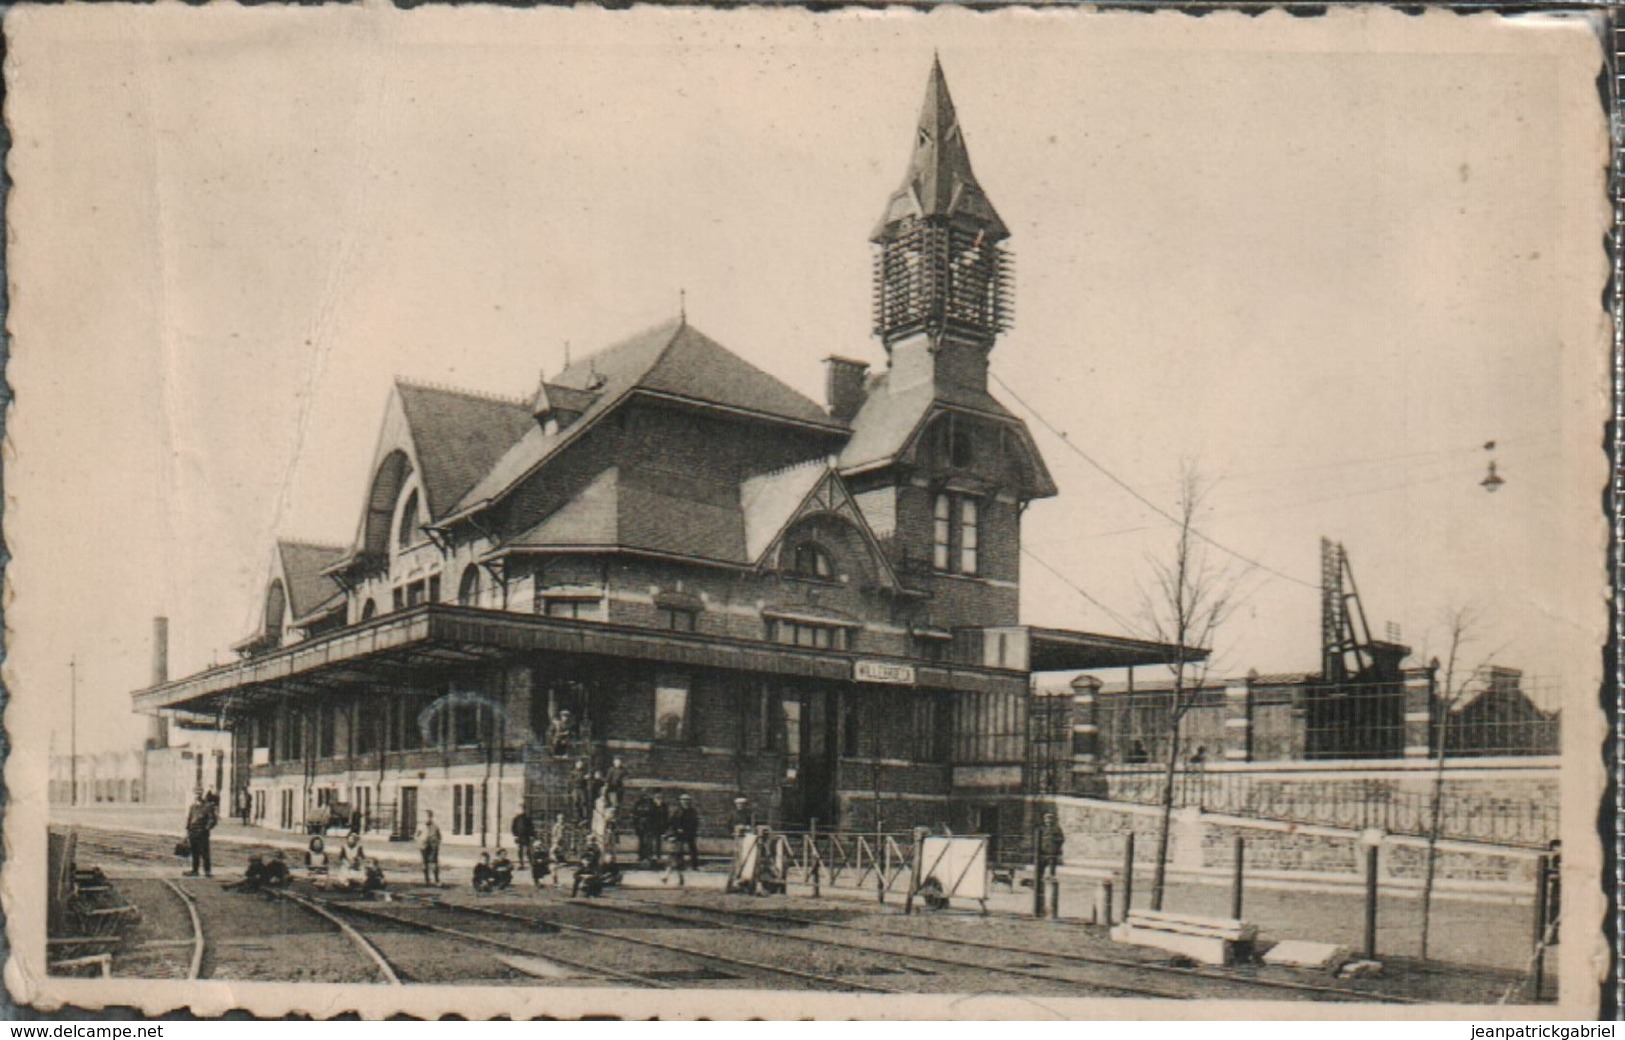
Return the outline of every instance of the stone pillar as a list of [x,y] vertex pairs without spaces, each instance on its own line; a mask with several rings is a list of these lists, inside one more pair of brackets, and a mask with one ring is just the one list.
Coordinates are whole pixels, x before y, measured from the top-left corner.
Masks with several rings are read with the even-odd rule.
[[1100,729],[1098,723],[1098,699],[1101,681],[1091,676],[1081,675],[1072,681],[1073,697],[1072,730],[1072,794],[1085,797],[1104,797],[1107,792],[1101,753]]
[[1227,684],[1225,694],[1225,738],[1223,755],[1226,762],[1249,762],[1252,757],[1252,675],[1244,679],[1230,680]]
[[1437,664],[1436,660],[1425,667],[1403,670],[1404,696],[1404,742],[1403,755],[1407,758],[1426,758],[1431,756],[1433,742],[1434,680]]

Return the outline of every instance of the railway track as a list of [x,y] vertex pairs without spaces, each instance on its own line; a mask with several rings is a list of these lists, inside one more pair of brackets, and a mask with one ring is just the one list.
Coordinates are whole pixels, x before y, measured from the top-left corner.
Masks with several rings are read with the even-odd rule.
[[[877,956],[891,963],[912,962],[981,973],[992,972],[1033,981],[1062,984],[1086,992],[1078,995],[1171,999],[1187,999],[1189,994],[1127,982],[1110,982],[1059,975],[1036,968],[995,965],[935,954],[898,951],[828,938],[793,934],[741,925],[735,919],[719,925],[701,918],[643,901],[636,907],[617,901],[568,904],[573,912],[593,912],[667,921],[688,926],[706,923],[719,930],[761,935],[777,940],[786,939],[871,958]],[[577,925],[564,925],[540,916],[475,907],[464,907],[470,910],[506,919],[539,923],[597,934],[611,934]],[[831,979],[842,988],[898,993],[919,991],[852,983],[848,980]],[[933,975],[936,971],[918,971],[918,975]]]
[[[673,979],[709,980],[746,979],[764,986],[884,993],[921,992],[956,975],[997,976],[1080,995],[1168,999],[1256,999],[1266,995],[1307,1000],[1415,1004],[1423,1001],[1380,991],[1068,950],[955,935],[948,937],[897,930],[896,921],[836,921],[792,912],[639,898],[624,890],[611,900],[472,905],[456,899],[410,895],[387,904],[354,902],[322,893],[278,893],[341,934],[383,983],[447,981],[431,969],[403,970],[399,961],[425,958],[395,937],[404,932],[418,936],[418,942],[478,951],[513,968],[516,957],[530,965],[513,969],[516,976],[537,965],[555,965],[581,979],[595,979],[638,987],[671,988]],[[671,927],[704,928],[796,944],[810,953],[787,963],[742,949],[702,949],[666,935],[630,934],[613,921],[657,922]],[[80,829],[80,857],[112,863],[178,865],[166,838],[156,835]],[[182,883],[162,881],[185,905],[193,926],[189,979],[209,976],[207,913]],[[864,974],[893,974],[899,966],[917,977],[906,989]],[[660,963],[646,970],[627,970],[637,959],[628,949],[640,948]],[[240,845],[221,848],[229,860],[247,852]],[[538,932],[574,941],[537,943]],[[496,934],[494,926],[512,926]]]
[[[1243,999],[1261,989],[1297,993],[1327,1000],[1408,1004],[1423,1003],[1411,998],[1378,992],[1289,980],[1250,977],[1207,969],[1172,965],[987,942],[956,936],[947,941],[924,936],[907,936],[859,924],[802,917],[786,913],[730,908],[685,906],[676,914],[666,904],[651,900],[629,899],[604,906],[617,911],[633,912],[633,907],[622,904],[631,902],[667,917],[680,917],[693,913],[855,932],[894,941],[921,941],[980,949],[1008,956],[1047,959],[1089,966],[1170,976],[1185,980],[1195,978],[1244,990],[1236,995]],[[959,962],[986,971],[1023,974],[1026,970],[977,962]],[[825,941],[780,930],[753,929],[748,926],[729,925],[779,937]],[[1189,994],[1168,994],[1136,986],[1141,995],[1165,996],[1171,999],[1187,998]],[[894,952],[901,956],[914,957],[920,955],[876,948],[873,952]]]
[[328,905],[335,911],[451,937],[464,942],[567,965],[592,976],[607,976],[634,986],[672,988],[672,984],[647,973],[625,971],[605,966],[601,961],[589,962],[562,956],[555,949],[541,949],[423,919],[413,913],[424,911],[512,924],[527,932],[567,933],[613,944],[627,944],[651,949],[683,959],[716,964],[751,975],[792,979],[831,990],[888,993],[905,992],[882,984],[840,977],[692,947],[668,941],[561,922],[534,915],[514,913],[431,898],[410,911],[398,902],[389,910],[338,901]]

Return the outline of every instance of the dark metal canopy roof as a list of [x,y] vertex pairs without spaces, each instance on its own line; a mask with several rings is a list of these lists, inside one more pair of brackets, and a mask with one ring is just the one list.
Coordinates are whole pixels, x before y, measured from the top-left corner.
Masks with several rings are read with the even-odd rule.
[[1026,688],[1024,672],[953,664],[923,664],[900,658],[783,645],[439,604],[425,604],[273,651],[131,693],[137,712],[239,710],[277,698],[400,688],[416,682],[427,684],[451,670],[546,653],[585,654],[689,667],[707,667],[852,682],[856,659],[882,659],[914,667],[919,687],[984,692]]
[[1033,672],[1050,672],[1170,664],[1182,659],[1189,663],[1205,660],[1211,651],[1204,648],[1192,648],[1154,641],[1057,629],[1033,627],[1030,631],[1030,663]]

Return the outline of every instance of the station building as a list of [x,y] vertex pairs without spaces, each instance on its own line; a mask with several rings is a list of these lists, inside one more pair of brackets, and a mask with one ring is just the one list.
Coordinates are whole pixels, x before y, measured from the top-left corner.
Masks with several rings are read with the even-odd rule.
[[958,830],[1015,834],[1030,824],[1029,698],[1033,672],[1158,664],[1173,648],[1137,640],[1021,625],[1018,612],[1022,511],[1057,491],[1027,427],[988,392],[988,356],[1012,314],[1006,227],[976,179],[940,66],[933,66],[905,179],[875,227],[875,330],[889,359],[883,372],[838,356],[827,359],[826,400],[820,405],[749,364],[681,317],[574,361],[520,400],[398,382],[390,394],[354,537],[347,545],[279,544],[266,588],[262,627],[237,646],[238,661],[133,693],[138,710],[223,720],[233,733],[232,782],[263,826],[292,830],[328,802],[358,807],[373,825],[404,836],[431,809],[451,842],[496,842],[521,808],[539,817],[560,807],[573,760],[623,761],[631,786],[692,794],[708,830],[721,834],[730,800],[742,793],[771,825],[890,831],[939,822]]

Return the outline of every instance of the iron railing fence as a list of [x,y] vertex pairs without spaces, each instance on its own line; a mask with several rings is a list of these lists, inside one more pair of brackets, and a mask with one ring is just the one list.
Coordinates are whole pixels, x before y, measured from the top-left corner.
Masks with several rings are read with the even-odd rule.
[[[1210,686],[1181,695],[1187,706],[1179,724],[1179,759],[1214,762],[1235,749],[1234,735],[1243,732],[1245,759],[1256,762],[1400,758],[1417,746],[1436,757],[1442,730],[1446,757],[1523,756],[1557,754],[1562,716],[1554,707],[1561,695],[1555,684],[1506,669],[1492,669],[1476,675],[1449,700],[1436,686],[1429,695],[1427,717],[1417,722],[1415,695],[1402,681],[1331,683],[1268,676],[1249,684],[1246,702],[1227,699],[1224,687]],[[1166,761],[1170,747],[1174,696],[1166,683],[1153,683],[1136,690],[1104,689],[1099,697],[1095,720],[1100,735],[1098,754],[1106,764],[1135,766]],[[1054,713],[1066,710],[1064,700],[1052,697]],[[1045,734],[1060,727],[1058,721],[1044,726]]]
[[[1432,829],[1432,792],[1395,790],[1391,779],[1328,780],[1310,785],[1299,776],[1289,781],[1250,774],[1181,769],[1174,774],[1173,802],[1176,807],[1195,807],[1203,811],[1284,822],[1352,829],[1375,829],[1397,835],[1427,837]],[[1558,837],[1559,813],[1557,804],[1533,798],[1447,790],[1441,793],[1439,808],[1440,838],[1542,848]],[[1162,770],[1112,770],[1106,775],[1109,799],[1148,805],[1162,804],[1164,777]]]

